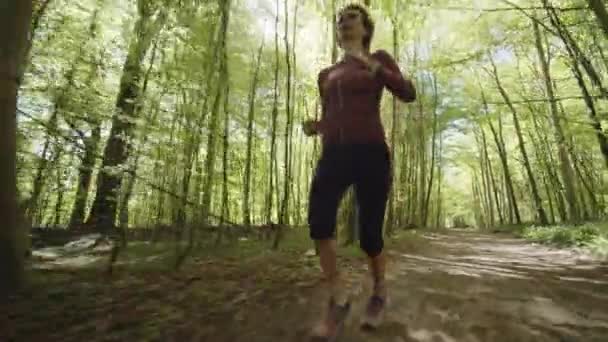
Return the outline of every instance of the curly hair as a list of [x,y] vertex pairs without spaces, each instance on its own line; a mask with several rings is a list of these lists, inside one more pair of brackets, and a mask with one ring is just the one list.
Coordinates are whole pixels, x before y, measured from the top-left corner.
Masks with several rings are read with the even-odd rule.
[[347,5],[338,12],[337,18],[339,18],[345,11],[350,10],[354,10],[358,11],[361,15],[363,25],[367,32],[367,35],[363,39],[363,45],[365,49],[369,50],[374,33],[375,25],[367,9],[363,6],[359,4],[354,3]]

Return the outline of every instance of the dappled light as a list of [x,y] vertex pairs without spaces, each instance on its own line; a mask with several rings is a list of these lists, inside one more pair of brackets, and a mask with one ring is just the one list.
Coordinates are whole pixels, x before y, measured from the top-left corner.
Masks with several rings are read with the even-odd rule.
[[608,336],[608,64],[608,5],[603,0],[353,0],[9,0],[0,12],[0,341],[345,341],[436,342],[567,341],[604,342]]

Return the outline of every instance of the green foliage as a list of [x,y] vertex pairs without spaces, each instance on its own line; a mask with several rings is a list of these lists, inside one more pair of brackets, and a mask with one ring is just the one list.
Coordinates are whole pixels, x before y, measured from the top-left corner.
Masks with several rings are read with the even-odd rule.
[[607,241],[608,235],[608,224],[605,223],[601,224],[590,223],[579,226],[568,226],[564,225],[545,227],[532,226],[524,229],[521,235],[524,238],[538,243],[551,244],[562,247],[583,247],[588,248],[596,252],[606,252],[608,245]]

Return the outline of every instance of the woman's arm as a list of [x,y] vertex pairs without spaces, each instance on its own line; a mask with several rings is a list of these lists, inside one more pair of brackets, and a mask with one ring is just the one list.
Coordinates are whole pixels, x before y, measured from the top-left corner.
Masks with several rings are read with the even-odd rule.
[[321,116],[320,120],[316,121],[313,126],[317,134],[322,131],[322,124],[326,116],[326,111],[323,90],[323,86],[327,76],[328,70],[324,69],[319,72],[317,84],[319,93],[319,98],[321,109]]
[[320,120],[309,120],[304,123],[304,131],[308,136],[320,134],[322,131],[322,124],[324,119],[326,115],[326,111],[323,94],[323,84],[325,81],[327,72],[326,68],[319,73],[317,82],[319,94],[319,99],[321,107],[321,116]]
[[378,50],[373,56],[380,64],[377,69],[376,74],[381,79],[383,83],[391,92],[395,96],[405,102],[412,102],[416,100],[416,91],[412,81],[404,78],[398,66],[391,55],[387,52],[383,50]]

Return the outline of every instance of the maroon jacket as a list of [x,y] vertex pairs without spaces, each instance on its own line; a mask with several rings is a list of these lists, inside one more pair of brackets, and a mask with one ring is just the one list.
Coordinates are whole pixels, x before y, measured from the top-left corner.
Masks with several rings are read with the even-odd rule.
[[342,61],[322,70],[318,77],[318,83],[322,104],[322,113],[321,120],[315,124],[315,128],[322,136],[323,144],[366,143],[385,143],[385,134],[380,115],[380,103],[384,87],[388,88],[392,94],[405,102],[413,102],[416,97],[416,91],[412,82],[404,78],[393,58],[385,50],[378,50],[370,56],[382,64],[374,78],[363,62],[353,57],[347,57]]

